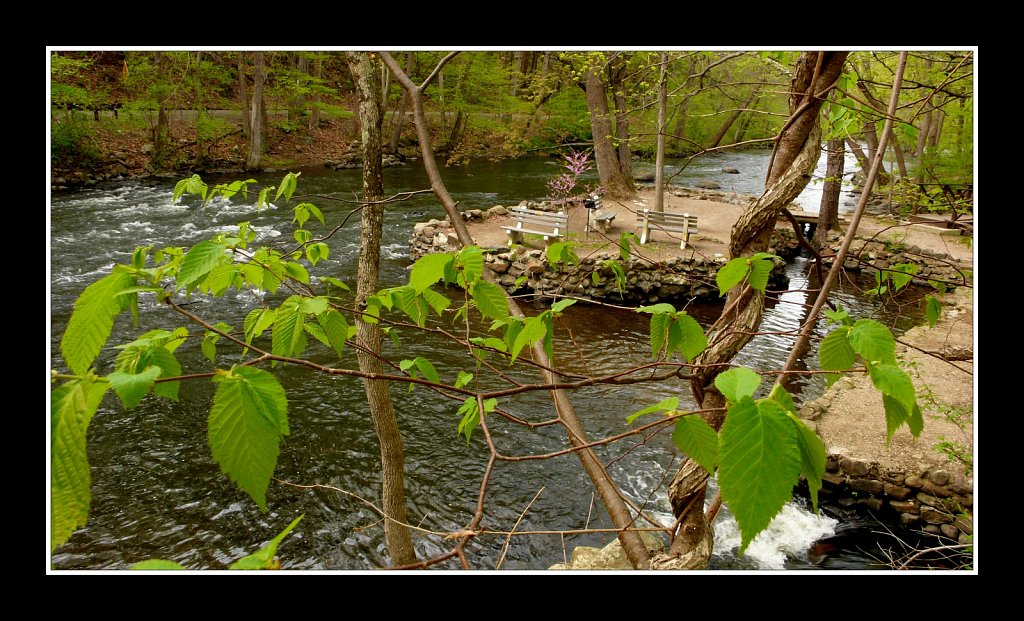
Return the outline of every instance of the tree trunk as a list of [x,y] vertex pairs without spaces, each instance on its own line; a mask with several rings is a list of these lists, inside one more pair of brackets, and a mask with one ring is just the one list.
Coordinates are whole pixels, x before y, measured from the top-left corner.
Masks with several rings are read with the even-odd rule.
[[634,180],[632,169],[629,130],[628,108],[625,97],[625,91],[621,75],[626,66],[623,61],[618,68],[614,71],[609,83],[612,90],[615,109],[615,132],[617,144],[617,152],[619,163],[619,168],[624,179],[628,181],[632,190]]
[[289,101],[288,110],[288,119],[289,125],[293,128],[298,128],[303,125],[302,121],[305,114],[305,97],[302,90],[307,82],[301,76],[308,73],[308,60],[302,52],[288,52],[290,62],[295,69],[297,73],[295,88],[297,89]]
[[591,120],[595,156],[601,185],[609,198],[618,199],[628,198],[634,194],[633,180],[624,177],[620,168],[617,152],[611,140],[612,130],[605,85],[601,79],[598,68],[590,67],[586,73],[586,98]]
[[248,171],[257,171],[261,169],[261,159],[264,148],[265,124],[265,107],[263,94],[264,84],[264,51],[256,51],[255,56],[255,68],[251,112],[251,127],[250,150],[246,165]]
[[[409,94],[402,88],[402,96],[400,105],[395,119],[395,123],[389,146],[390,153],[398,153],[400,140],[406,113],[409,103]],[[407,75],[413,75],[415,71],[415,53],[410,51],[406,56],[406,71]]]
[[[672,133],[672,139],[670,145],[672,152],[677,154],[686,153],[690,151],[685,140],[685,136],[687,121],[687,111],[690,97],[683,95],[676,109],[677,120]],[[694,74],[694,63],[692,56],[688,59],[687,79]]]
[[877,125],[873,122],[868,122],[864,124],[862,135],[865,141],[867,150],[867,160],[870,161],[874,159],[878,146]]
[[712,138],[707,148],[713,148],[719,145],[732,126],[740,116],[751,104],[757,96],[762,85],[755,85],[751,93],[741,106],[731,113],[731,114]]
[[[153,138],[154,148],[152,161],[155,168],[159,169],[165,166],[170,155],[170,138],[169,121],[166,106],[166,99],[162,98],[158,102],[158,111],[157,124],[154,130]],[[157,51],[155,60],[157,75],[162,77],[163,73],[162,71],[165,55]]]
[[[403,565],[415,562],[416,558],[409,529],[402,524],[407,523],[404,493],[404,455],[401,435],[386,381],[363,379],[371,416],[381,449],[382,509],[386,515],[384,526],[386,545],[394,565]],[[380,200],[383,196],[381,134],[383,110],[379,59],[367,52],[348,52],[348,64],[356,83],[359,100],[358,108],[361,119],[361,140],[363,155],[363,200],[368,202]],[[360,248],[355,306],[364,309],[366,297],[377,292],[383,217],[383,204],[364,204],[361,213]],[[378,324],[366,322],[357,314],[357,339],[362,347],[357,352],[358,366],[363,373],[381,373],[385,371],[380,359],[381,333]]]
[[323,76],[323,72],[322,68],[323,62],[323,52],[317,52],[316,60],[314,66],[314,76],[317,80],[317,90],[314,92],[312,100],[312,108],[309,123],[309,130],[319,129],[321,121],[321,111],[320,107],[321,99],[321,94],[319,90],[321,80]]
[[[627,529],[633,524],[634,519],[621,496],[620,491],[592,449],[586,448],[575,452],[599,494],[615,527],[622,530],[618,536],[629,561],[636,568],[646,569],[650,561],[650,556],[638,533]],[[380,55],[396,78],[410,94],[421,155],[432,189],[444,208],[462,245],[467,246],[474,243],[471,235],[441,177],[431,150],[429,134],[424,115],[422,101],[422,91],[426,83],[418,87],[404,74],[389,53],[384,52]],[[567,430],[570,442],[573,446],[581,446],[588,443],[587,435],[572,404],[564,390],[558,389],[550,391],[555,408],[563,425]],[[541,339],[530,349],[534,358],[542,367],[551,368],[552,364],[546,353]],[[510,314],[520,319],[525,316],[514,298],[506,296]],[[546,369],[541,372],[545,383],[559,382],[559,375]],[[488,269],[483,271],[483,277],[490,282],[495,283],[494,273]]]
[[836,227],[838,220],[838,210],[841,191],[841,182],[844,171],[845,151],[842,139],[837,138],[827,141],[827,163],[826,178],[823,188],[819,211],[819,216],[815,234],[812,244],[819,249],[824,248],[828,231]]
[[655,200],[653,211],[664,212],[664,161],[667,102],[667,76],[668,52],[663,52],[661,56],[661,62],[658,92],[658,131],[656,152],[655,191]]
[[[746,209],[733,227],[730,242],[730,258],[750,256],[766,249],[780,211],[803,190],[815,169],[820,152],[820,126],[818,115],[826,90],[841,74],[848,52],[801,52],[791,81],[789,106],[792,120],[783,130],[770,163],[765,192]],[[710,345],[696,361],[700,366],[694,368],[691,389],[698,405],[702,408],[720,410],[706,414],[704,419],[717,430],[725,420],[725,399],[714,386],[713,380],[749,341],[760,325],[764,307],[764,295],[748,287],[736,286],[728,294],[724,308],[731,310],[720,318],[708,335]],[[651,565],[660,568],[699,567],[705,565],[710,552],[711,527],[705,516],[703,504],[708,473],[687,458],[670,484],[669,498],[680,521],[680,536],[676,537],[668,554],[656,556]]]
[[928,145],[934,149],[938,148],[941,135],[946,116],[944,110],[940,108],[936,108],[932,113],[932,121],[928,138]]
[[206,142],[203,127],[204,122],[209,118],[203,99],[203,90],[205,86],[202,82],[199,69],[202,58],[202,52],[197,52],[195,61],[196,73],[194,96],[194,104],[196,112],[195,151],[195,156],[193,160],[193,167],[200,168],[204,165],[205,159]]
[[248,95],[247,79],[244,64],[244,52],[239,51],[237,59],[237,67],[239,82],[239,94],[242,122],[242,133],[244,138],[249,139],[251,135],[251,128],[250,107]]

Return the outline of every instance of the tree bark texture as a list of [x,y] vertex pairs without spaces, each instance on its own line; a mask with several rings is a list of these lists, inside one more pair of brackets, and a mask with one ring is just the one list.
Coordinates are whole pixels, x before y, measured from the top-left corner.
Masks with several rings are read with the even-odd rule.
[[838,210],[841,191],[841,184],[844,167],[845,153],[843,139],[835,138],[827,142],[827,163],[826,178],[823,188],[819,211],[819,217],[812,245],[820,249],[824,247],[828,231],[835,227],[838,222]]
[[[433,155],[422,103],[422,90],[450,57],[446,57],[421,86],[415,85],[387,52],[381,52],[381,58],[410,95],[422,159],[433,191],[441,203],[454,227],[460,243],[464,246],[473,245],[473,239],[441,177]],[[634,520],[617,487],[592,449],[587,448],[576,452],[616,528],[624,529],[633,525]],[[588,444],[587,435],[574,408],[565,391],[558,389],[550,392],[558,416],[568,433],[570,442],[574,447]],[[637,531],[622,530],[618,537],[633,568],[647,569],[650,563],[650,556]],[[552,367],[551,362],[544,350],[542,338],[530,349],[534,358],[541,366]],[[510,314],[522,319],[525,315],[514,299],[506,296]],[[551,371],[544,370],[541,375],[546,383],[559,382],[559,377]],[[482,276],[488,281],[494,283],[496,278],[491,270],[485,269]]]
[[[375,431],[380,444],[382,484],[382,508],[385,514],[384,529],[387,548],[394,565],[405,565],[415,562],[416,558],[409,529],[398,522],[407,523],[404,488],[404,455],[402,439],[386,381],[364,379],[364,386]],[[379,200],[383,195],[381,135],[383,112],[379,61],[369,52],[349,52],[347,56],[349,67],[355,80],[359,99],[358,108],[361,119],[361,141],[363,154],[363,199],[367,202]],[[361,213],[360,248],[355,306],[363,309],[367,296],[377,293],[383,218],[383,204],[364,204]],[[361,346],[357,353],[359,368],[366,373],[381,373],[385,371],[380,359],[381,333],[378,324],[363,321],[361,315],[357,315],[357,339]]]
[[611,140],[612,132],[611,116],[609,112],[606,88],[601,78],[599,68],[591,67],[587,70],[585,86],[587,104],[590,115],[594,146],[595,159],[597,164],[600,183],[608,197],[617,199],[626,198],[634,194],[633,181],[623,177],[618,160],[618,154]]
[[246,168],[250,171],[257,171],[261,169],[261,159],[264,148],[265,124],[264,98],[263,94],[264,84],[264,52],[258,50],[255,54],[255,66],[251,113],[251,126],[250,151],[247,161]]
[[625,89],[622,78],[622,74],[626,66],[624,61],[620,60],[617,65],[610,73],[609,85],[612,90],[615,109],[615,126],[616,146],[620,172],[623,178],[633,187],[633,175],[631,157],[629,130],[628,107],[625,96]]
[[250,105],[248,97],[248,82],[245,71],[244,60],[244,52],[239,51],[237,59],[237,67],[239,82],[239,96],[241,109],[242,123],[242,133],[244,138],[250,138],[251,132]]
[[[397,153],[399,146],[402,131],[405,119],[405,115],[409,105],[409,94],[403,87],[401,100],[395,120],[394,127],[389,146],[390,153]],[[410,76],[414,74],[415,68],[415,54],[411,51],[406,53],[406,73]]]
[[656,152],[655,193],[655,201],[652,211],[659,212],[664,212],[664,171],[665,137],[667,109],[667,76],[668,52],[662,52],[658,92],[658,131]]
[[[318,88],[314,93],[312,99],[313,103],[308,126],[310,130],[319,129],[321,121],[321,111],[320,107],[321,99],[321,94]],[[323,52],[318,52],[314,66],[314,76],[317,80],[317,87],[321,86],[319,80],[323,77]]]
[[[746,209],[732,228],[730,243],[730,258],[748,256],[766,250],[777,219],[783,208],[798,196],[811,178],[820,154],[820,126],[818,113],[830,86],[839,78],[848,52],[831,51],[827,52],[802,52],[792,76],[789,103],[791,116],[781,133],[772,159],[765,192]],[[725,420],[725,398],[713,387],[713,380],[724,368],[716,365],[730,362],[752,337],[760,325],[764,307],[764,295],[741,283],[729,292],[722,315],[708,332],[709,346],[696,361],[700,366],[694,368],[691,389],[700,408],[722,410],[704,415],[705,420],[717,430]],[[686,459],[670,485],[669,498],[681,522],[681,528],[668,553],[655,558],[655,565],[664,568],[694,566],[692,550],[696,546],[703,549],[707,531],[712,530],[704,514],[703,501],[706,479],[693,473],[701,467]],[[711,553],[703,557],[704,564]]]

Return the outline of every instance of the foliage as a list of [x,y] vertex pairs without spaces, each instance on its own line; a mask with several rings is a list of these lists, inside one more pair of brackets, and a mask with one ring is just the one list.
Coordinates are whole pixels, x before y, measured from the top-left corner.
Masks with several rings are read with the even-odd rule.
[[52,124],[50,153],[52,162],[55,166],[65,168],[88,167],[96,163],[101,159],[102,155],[94,140],[94,133],[85,122],[72,118],[60,121],[56,121]]
[[[256,552],[238,559],[227,568],[231,570],[272,570],[281,569],[280,560],[276,557],[277,549],[285,538],[298,524],[305,515],[301,515],[296,518],[280,533]],[[160,571],[165,570],[186,570],[186,567],[173,561],[158,559],[152,559],[133,564],[130,569],[137,570]]]

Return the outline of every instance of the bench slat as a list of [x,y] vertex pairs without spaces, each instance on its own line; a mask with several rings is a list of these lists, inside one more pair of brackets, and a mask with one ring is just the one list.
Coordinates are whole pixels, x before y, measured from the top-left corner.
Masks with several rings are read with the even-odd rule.
[[[516,222],[515,226],[501,226],[508,234],[510,244],[521,243],[523,233],[542,235],[547,243],[554,239],[560,239],[564,237],[568,222],[568,214],[538,211],[524,208],[511,208],[510,214]],[[533,225],[539,228],[546,226],[546,230],[540,230],[527,228],[523,225]]]
[[698,234],[697,217],[686,214],[677,214],[661,212],[652,212],[647,209],[637,211],[637,221],[642,227],[642,231],[640,243],[645,244],[650,236],[650,229],[655,228],[667,232],[678,232],[683,233],[680,249],[685,250],[690,234]]

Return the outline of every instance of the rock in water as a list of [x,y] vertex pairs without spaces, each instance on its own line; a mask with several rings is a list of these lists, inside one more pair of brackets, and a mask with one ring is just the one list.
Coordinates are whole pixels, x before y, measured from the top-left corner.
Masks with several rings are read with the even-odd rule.
[[706,189],[721,189],[721,185],[714,181],[705,179],[702,179],[695,184],[695,187]]
[[737,168],[733,167],[725,167],[721,169],[723,173],[734,174],[739,174],[740,172]]

